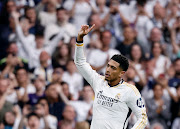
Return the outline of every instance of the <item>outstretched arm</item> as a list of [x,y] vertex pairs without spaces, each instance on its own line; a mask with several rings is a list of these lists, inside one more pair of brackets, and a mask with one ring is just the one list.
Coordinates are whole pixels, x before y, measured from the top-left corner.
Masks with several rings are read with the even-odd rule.
[[98,75],[96,71],[92,69],[90,65],[86,62],[86,59],[84,55],[83,44],[83,37],[89,33],[95,26],[94,24],[90,29],[88,25],[83,25],[80,30],[77,37],[77,41],[75,51],[75,59],[74,57],[75,64],[77,68],[81,74],[88,82],[92,87],[94,90],[94,84],[96,79],[97,82],[97,78],[98,79],[100,75]]

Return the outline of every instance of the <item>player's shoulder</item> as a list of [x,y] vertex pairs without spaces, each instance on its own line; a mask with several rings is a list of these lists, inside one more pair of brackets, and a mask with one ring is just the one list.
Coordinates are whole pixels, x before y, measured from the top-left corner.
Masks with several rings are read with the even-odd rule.
[[135,93],[136,96],[140,95],[139,91],[136,87],[136,86],[126,82],[123,82],[123,84],[128,91],[131,92]]

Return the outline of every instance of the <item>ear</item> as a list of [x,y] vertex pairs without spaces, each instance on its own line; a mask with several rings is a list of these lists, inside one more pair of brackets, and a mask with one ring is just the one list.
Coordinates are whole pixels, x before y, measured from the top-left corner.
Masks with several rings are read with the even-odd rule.
[[125,73],[125,71],[121,71],[119,75],[120,79]]

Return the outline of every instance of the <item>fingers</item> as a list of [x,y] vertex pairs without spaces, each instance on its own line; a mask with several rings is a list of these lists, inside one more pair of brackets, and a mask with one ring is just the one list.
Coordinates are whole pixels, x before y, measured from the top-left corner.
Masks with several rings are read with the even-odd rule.
[[89,33],[93,28],[94,30],[95,25],[94,23],[89,30]]

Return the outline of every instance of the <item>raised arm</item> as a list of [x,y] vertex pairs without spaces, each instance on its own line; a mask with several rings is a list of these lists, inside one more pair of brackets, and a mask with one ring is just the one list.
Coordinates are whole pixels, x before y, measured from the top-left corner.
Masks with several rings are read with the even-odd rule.
[[[88,82],[92,87],[94,90],[94,84],[95,80],[97,80],[98,79],[100,75],[98,75],[96,71],[92,69],[90,65],[86,62],[86,59],[84,54],[83,45],[83,37],[89,33],[95,26],[94,24],[90,29],[88,25],[83,25],[80,30],[77,37],[77,41],[75,49],[75,59],[74,57],[75,64],[77,68],[81,74]],[[94,58],[96,58],[95,56]]]
[[22,45],[24,49],[28,54],[29,55],[33,53],[34,51],[32,47],[30,46],[29,45],[28,41],[25,37],[23,33],[22,29],[19,22],[19,14],[17,12],[13,12],[12,15],[14,19],[16,31],[17,36],[20,41],[20,42]]
[[64,34],[65,33],[66,33],[62,28],[60,31],[52,40],[49,44],[47,44],[49,45],[44,48],[46,52],[48,52],[51,56],[52,54],[60,41],[62,38]]

